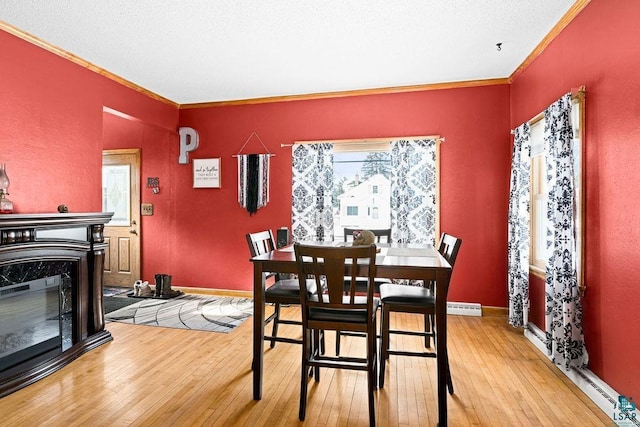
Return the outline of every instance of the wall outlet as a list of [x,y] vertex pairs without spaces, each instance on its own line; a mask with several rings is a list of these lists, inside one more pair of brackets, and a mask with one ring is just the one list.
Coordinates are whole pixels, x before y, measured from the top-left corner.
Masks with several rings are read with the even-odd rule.
[[149,203],[142,203],[141,206],[141,215],[145,216],[149,216],[153,215],[153,204]]

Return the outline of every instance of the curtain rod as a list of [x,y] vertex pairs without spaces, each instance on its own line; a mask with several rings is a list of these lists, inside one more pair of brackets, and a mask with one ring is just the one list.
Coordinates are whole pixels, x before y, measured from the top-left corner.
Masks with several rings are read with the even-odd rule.
[[352,139],[334,140],[315,140],[297,141],[292,144],[287,144],[281,143],[281,148],[287,147],[291,147],[295,145],[302,145],[324,143],[347,143],[355,145],[360,144],[380,143],[385,142],[389,142],[400,139],[434,139],[441,143],[445,143],[445,138],[437,135],[430,135],[428,136],[403,136],[397,137],[375,138]]
[[[572,99],[578,99],[581,97],[585,96],[586,92],[586,88],[585,85],[581,85],[580,87],[576,88],[572,88],[571,91]],[[542,111],[529,120],[525,121],[529,123],[533,122],[534,123],[540,120],[544,117],[544,111]],[[513,135],[515,134],[515,129],[513,129],[509,132]]]

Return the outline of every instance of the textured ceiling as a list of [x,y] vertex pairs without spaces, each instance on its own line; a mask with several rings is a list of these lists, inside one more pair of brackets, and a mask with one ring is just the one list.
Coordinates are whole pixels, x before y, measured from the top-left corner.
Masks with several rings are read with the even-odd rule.
[[[183,104],[381,88],[509,77],[569,10],[576,0],[325,0],[319,1],[287,0],[0,0],[0,20],[173,102]],[[499,52],[496,43],[503,43]]]

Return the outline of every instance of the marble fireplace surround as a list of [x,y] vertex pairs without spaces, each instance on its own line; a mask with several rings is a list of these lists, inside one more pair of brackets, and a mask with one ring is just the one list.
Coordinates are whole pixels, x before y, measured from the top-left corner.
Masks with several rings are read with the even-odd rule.
[[0,271],[4,272],[0,280],[0,292],[15,289],[17,284],[30,282],[67,273],[50,270],[63,266],[72,273],[70,313],[71,323],[68,335],[71,341],[64,344],[62,350],[53,355],[27,359],[7,369],[0,371],[0,398],[32,383],[62,368],[84,353],[113,339],[105,327],[102,297],[104,258],[107,247],[103,234],[104,225],[111,219],[112,213],[86,213],[70,214],[0,214]]

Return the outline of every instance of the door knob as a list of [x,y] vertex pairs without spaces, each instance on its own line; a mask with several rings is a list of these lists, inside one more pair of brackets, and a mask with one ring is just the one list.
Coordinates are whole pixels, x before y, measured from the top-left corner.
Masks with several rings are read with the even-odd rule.
[[134,229],[129,230],[129,233],[132,234],[136,235],[138,234],[136,230]]

